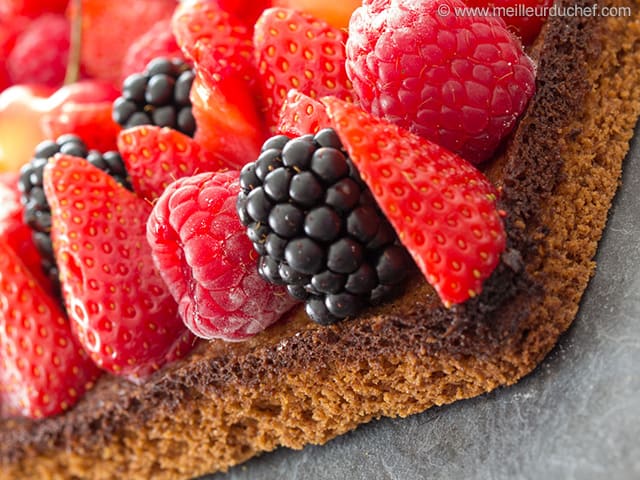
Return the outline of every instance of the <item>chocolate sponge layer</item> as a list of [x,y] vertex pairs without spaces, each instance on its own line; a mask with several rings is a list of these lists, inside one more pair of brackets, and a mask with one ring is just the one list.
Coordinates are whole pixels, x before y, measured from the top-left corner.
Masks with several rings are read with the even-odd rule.
[[537,93],[504,151],[487,168],[487,174],[501,189],[501,206],[507,213],[508,249],[480,297],[452,310],[443,309],[430,287],[416,275],[404,294],[390,304],[368,310],[363,316],[331,327],[316,327],[300,312],[249,341],[240,344],[204,343],[188,359],[170,366],[139,387],[108,375],[69,413],[43,421],[0,420],[0,478],[186,478],[225,469],[259,453],[283,446],[299,448],[308,443],[321,443],[379,416],[404,416],[512,384],[533,369],[575,317],[581,296],[594,269],[593,259],[620,176],[622,163],[640,110],[640,12],[638,3],[619,3],[632,7],[633,17],[550,18],[532,54],[538,62]]

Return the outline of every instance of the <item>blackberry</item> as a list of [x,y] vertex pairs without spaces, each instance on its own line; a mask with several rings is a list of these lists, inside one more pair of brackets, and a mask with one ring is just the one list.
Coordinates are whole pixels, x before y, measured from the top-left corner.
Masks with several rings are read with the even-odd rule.
[[60,293],[60,285],[58,277],[58,270],[54,255],[50,234],[51,226],[51,210],[43,190],[43,172],[49,158],[58,153],[62,153],[79,157],[86,158],[89,163],[106,172],[127,189],[132,190],[123,161],[119,153],[114,151],[101,153],[96,150],[89,150],[83,141],[76,135],[68,134],[59,137],[56,141],[48,140],[43,141],[36,147],[33,158],[21,168],[18,186],[21,192],[21,199],[24,206],[24,221],[33,231],[34,242],[41,256],[42,268],[49,278],[56,294]]
[[173,128],[189,136],[193,136],[196,127],[189,96],[194,77],[194,71],[188,64],[179,59],[169,59],[160,57],[150,61],[143,72],[130,75],[123,81],[122,96],[114,100],[112,115],[115,122],[126,128],[142,125],[153,125]]
[[402,283],[412,265],[409,255],[399,242],[392,227],[381,212],[368,188],[359,175],[333,129],[323,129],[315,135],[306,135],[293,139],[280,135],[266,141],[257,160],[244,166],[240,176],[241,191],[237,201],[237,212],[260,258],[258,264],[259,274],[269,282],[286,285],[290,295],[306,302],[306,311],[313,320],[321,324],[330,324],[356,314],[373,301],[385,298]]

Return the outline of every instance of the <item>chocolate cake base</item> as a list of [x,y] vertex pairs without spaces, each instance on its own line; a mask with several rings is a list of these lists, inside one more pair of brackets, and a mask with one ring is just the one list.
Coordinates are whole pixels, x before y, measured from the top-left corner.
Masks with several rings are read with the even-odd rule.
[[257,454],[283,446],[299,448],[308,443],[321,443],[379,416],[404,416],[514,383],[537,365],[572,321],[594,267],[593,259],[620,176],[621,167],[640,108],[640,20],[637,3],[630,4],[634,17],[551,18],[534,53],[538,60],[538,91],[504,153],[488,167],[488,175],[502,188],[501,207],[507,211],[508,251],[480,297],[450,311],[443,308],[430,288],[416,276],[404,295],[391,304],[370,310],[363,316],[329,328],[313,325],[300,313],[247,342],[237,344],[205,343],[189,358],[166,369],[140,387],[106,376],[70,413],[42,421],[8,420],[0,421],[0,472],[3,478],[187,478],[228,468]]

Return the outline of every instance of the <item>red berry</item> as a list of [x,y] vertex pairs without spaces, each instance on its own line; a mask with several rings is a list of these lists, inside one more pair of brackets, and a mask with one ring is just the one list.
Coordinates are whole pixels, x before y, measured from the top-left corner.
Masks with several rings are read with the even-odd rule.
[[99,371],[88,357],[72,334],[69,323],[55,300],[44,291],[4,239],[0,237],[0,417],[23,416],[34,418],[51,416],[64,411],[74,405],[99,376]]
[[170,18],[176,5],[176,0],[137,0],[128,2],[124,1],[82,0],[81,5],[81,11],[74,10],[72,2],[70,10],[72,19],[81,14],[82,30],[81,64],[88,75],[118,84],[122,77],[122,60],[131,44],[160,20]]
[[0,228],[0,238],[4,238],[7,243],[15,252],[41,286],[49,293],[51,285],[47,277],[43,272],[41,265],[41,257],[33,241],[31,228],[26,225],[23,214],[24,208],[18,188],[19,173],[0,173]]
[[219,173],[205,173],[181,179],[171,184],[157,202],[149,219],[147,237],[153,251],[153,257],[157,267],[179,305],[180,313],[185,323],[195,334],[204,338],[221,338],[227,340],[242,340],[258,333],[277,320],[295,304],[281,287],[265,283],[258,274],[256,255],[236,212],[236,200],[240,189],[237,170]]
[[80,158],[62,155],[57,155],[49,160],[44,172],[44,189],[52,211],[52,237],[54,250],[59,268],[63,294],[67,311],[80,342],[98,366],[113,373],[136,381],[156,370],[166,362],[168,355],[186,354],[193,342],[177,314],[177,307],[152,262],[150,249],[146,241],[146,223],[151,207],[119,184],[111,177]]
[[34,20],[17,39],[13,48],[7,59],[7,68],[14,83],[27,84],[39,84],[52,87],[60,87],[64,81],[70,44],[70,25],[68,20],[64,15],[46,14]]
[[308,14],[285,8],[272,8],[265,11],[256,23],[254,34],[254,43],[259,72],[263,85],[268,124],[276,126],[281,108],[290,89],[295,89],[314,99],[327,95],[332,95],[349,101],[353,101],[352,86],[346,74],[344,45],[346,40],[346,33]]
[[233,16],[237,18],[252,29],[261,12],[271,6],[271,0],[211,0],[223,10],[228,12]]
[[486,7],[491,8],[495,7],[502,8],[506,14],[510,9],[518,14],[518,8],[525,13],[526,9],[535,9],[536,14],[520,16],[516,15],[503,15],[502,17],[509,29],[522,39],[523,44],[528,45],[532,44],[539,34],[542,27],[546,20],[545,11],[548,15],[548,10],[553,4],[553,0],[464,0],[469,7]]
[[230,76],[236,75],[249,85],[254,85],[256,76],[253,61],[253,48],[251,30],[239,20],[220,8],[215,0],[190,0],[179,4],[173,16],[172,25],[177,41],[186,57],[192,60],[199,69],[203,70],[216,81]]
[[0,15],[0,59],[6,61],[14,46],[17,39],[26,29],[30,23],[30,19],[22,16],[6,17]]
[[150,61],[158,57],[184,59],[184,56],[178,45],[171,29],[171,19],[164,19],[154,24],[150,29],[135,40],[129,47],[123,60],[121,76],[123,82],[131,74],[143,72]]
[[438,13],[444,5],[451,13],[466,6],[461,0],[420,0],[404,4],[387,0],[367,0],[354,13],[351,19],[347,44],[347,70],[360,104],[368,111],[454,151],[473,163],[486,160],[512,130],[535,90],[535,65],[523,51],[521,44],[507,29],[502,19],[497,17],[442,15]]
[[240,169],[246,163],[255,159],[258,154],[265,137],[261,121],[251,92],[235,77],[225,79],[215,80],[204,72],[200,71],[196,75],[191,90],[192,110],[197,126],[194,138],[203,148],[225,158],[228,164],[232,168]]
[[118,138],[118,149],[121,154],[134,189],[138,196],[152,202],[159,197],[168,185],[178,178],[189,176],[199,173],[223,170],[228,168],[224,158],[205,150],[191,138],[173,129],[154,126],[139,126],[122,131]]
[[281,110],[277,130],[278,132],[292,137],[299,136],[310,133],[315,134],[321,129],[330,126],[330,122],[323,104],[319,101],[292,89],[289,92]]
[[355,106],[336,99],[326,98],[325,103],[333,125],[357,168],[374,195],[379,205],[392,224],[402,242],[411,254],[427,280],[436,290],[445,305],[461,303],[481,292],[483,282],[494,270],[505,247],[506,237],[501,217],[496,206],[496,190],[481,172],[460,157],[437,145],[383,120],[370,115]]
[[6,17],[25,16],[34,18],[46,13],[64,13],[69,0],[0,0],[0,17]]

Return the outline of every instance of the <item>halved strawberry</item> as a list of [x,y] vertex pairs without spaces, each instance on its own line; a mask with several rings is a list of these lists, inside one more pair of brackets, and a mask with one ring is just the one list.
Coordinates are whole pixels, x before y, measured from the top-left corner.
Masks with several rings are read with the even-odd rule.
[[371,116],[356,106],[334,98],[323,98],[332,124],[365,182],[369,186],[379,205],[392,224],[402,242],[411,254],[429,283],[433,285],[446,306],[463,302],[481,292],[484,280],[493,272],[505,247],[506,237],[501,217],[496,205],[497,191],[481,172],[460,157],[441,147],[381,119]]
[[256,23],[253,39],[258,70],[262,81],[268,124],[273,127],[277,124],[280,110],[290,89],[295,89],[314,99],[327,95],[331,95],[349,101],[353,101],[352,86],[346,74],[345,61],[345,51],[346,33],[308,14],[285,8],[270,8],[265,11]]
[[159,368],[171,356],[185,354],[193,344],[193,338],[188,332],[177,314],[177,307],[160,276],[153,266],[150,248],[146,241],[146,221],[151,209],[149,204],[124,188],[111,177],[82,159],[65,155],[56,155],[49,162],[44,171],[44,190],[51,207],[53,248],[58,262],[64,299],[74,332],[97,365],[113,373],[137,381]]
[[203,148],[225,158],[231,168],[240,170],[244,164],[255,159],[266,136],[254,102],[251,92],[234,77],[219,80],[215,80],[205,72],[198,71],[192,86],[190,98],[192,103],[192,112],[198,126],[194,137],[196,142],[201,144]]
[[253,64],[253,51],[252,34],[250,28],[221,8],[215,0],[187,0],[178,5],[172,19],[173,31],[179,45],[186,57],[193,61],[198,68],[205,71],[216,80],[234,75],[238,76],[249,85],[255,84],[255,68]]
[[321,102],[310,97],[294,89],[290,90],[282,107],[277,128],[277,132],[287,135],[294,136],[298,136],[310,133],[314,134],[323,128],[330,127],[330,121],[325,108]]
[[45,292],[5,240],[0,236],[0,417],[22,416],[40,418],[57,414],[73,406],[86,391],[90,389],[100,373],[71,333],[69,322],[54,299]]
[[200,173],[229,169],[225,159],[204,149],[191,138],[173,129],[154,126],[140,126],[122,131],[118,138],[118,147],[130,177],[132,185],[138,196],[152,202],[162,194],[168,184],[179,178]]

